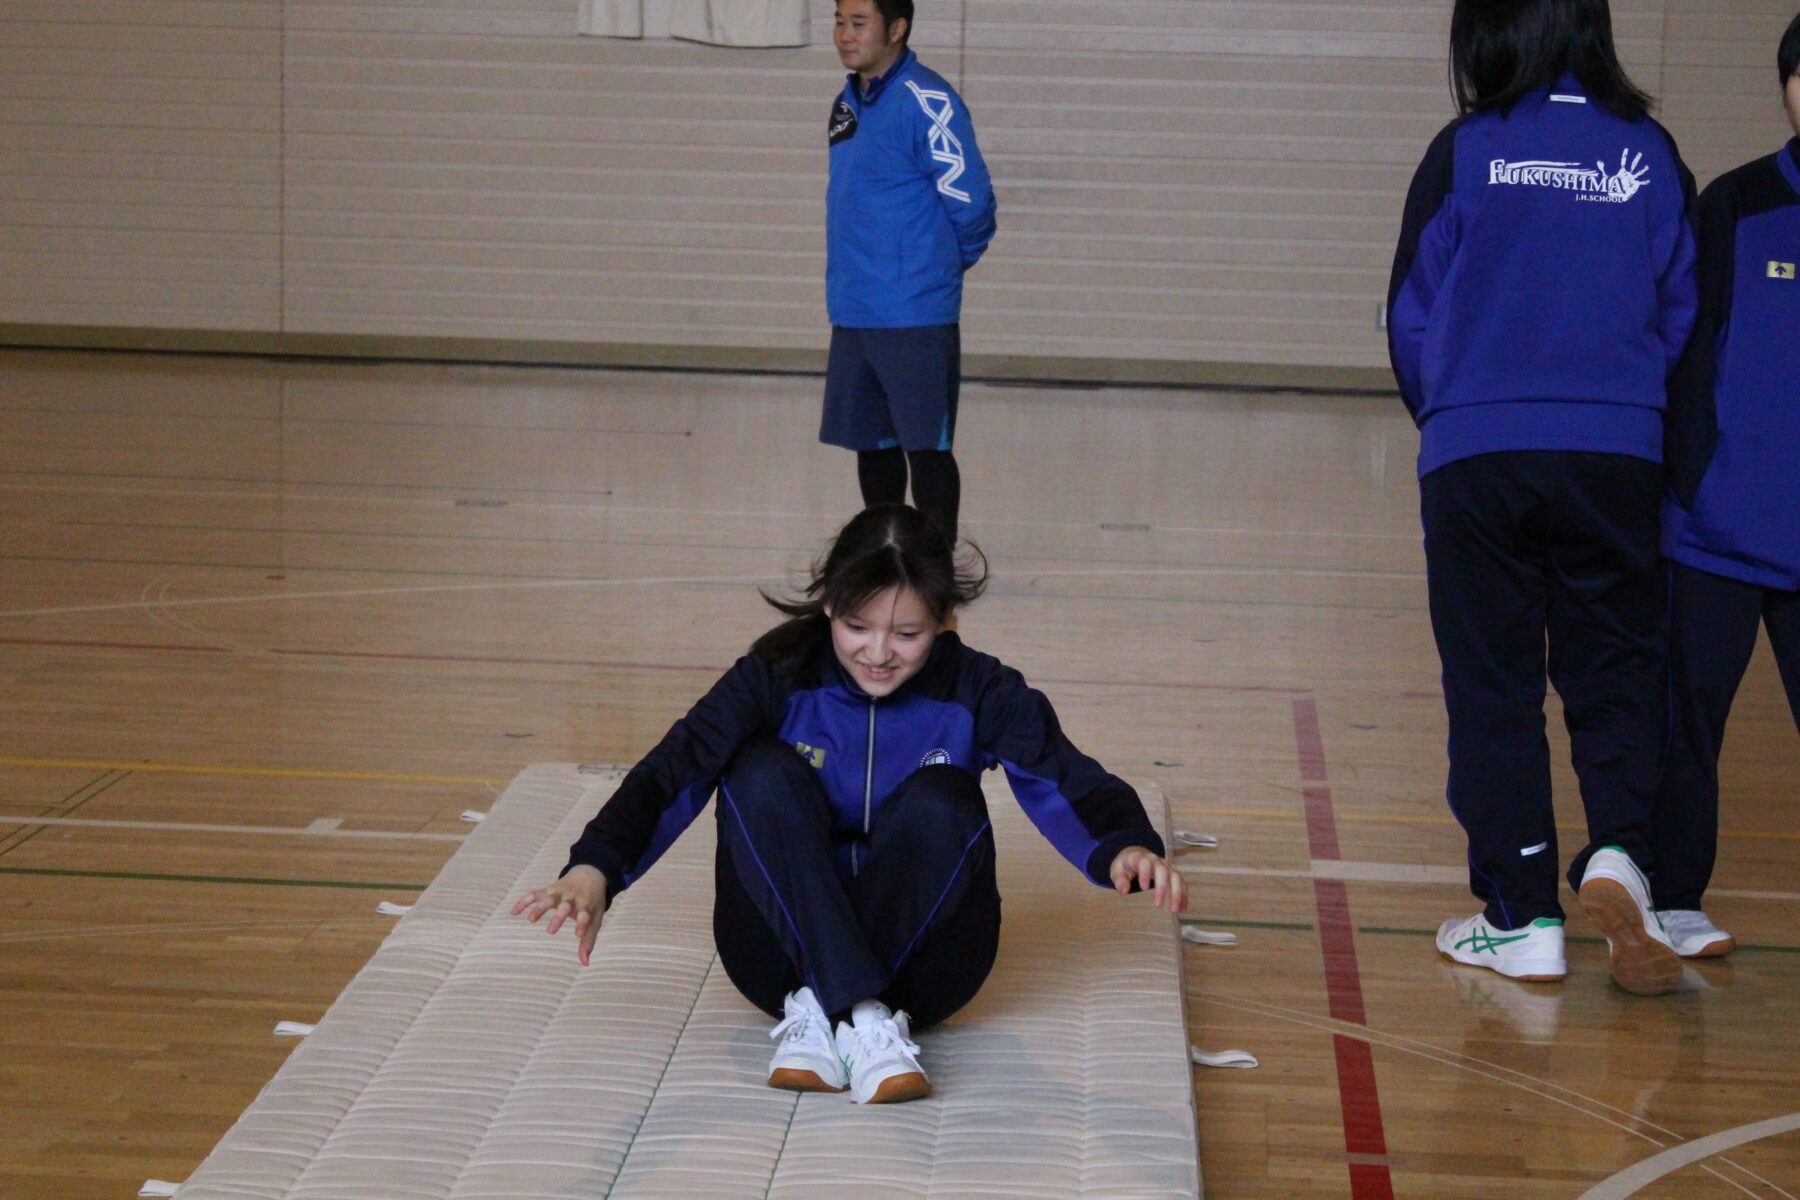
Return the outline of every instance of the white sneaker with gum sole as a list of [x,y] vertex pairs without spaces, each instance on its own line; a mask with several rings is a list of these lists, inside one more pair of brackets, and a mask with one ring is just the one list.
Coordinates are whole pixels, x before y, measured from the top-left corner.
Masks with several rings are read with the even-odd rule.
[[1656,914],[1669,937],[1677,954],[1684,958],[1708,958],[1724,956],[1736,948],[1735,937],[1720,929],[1701,910],[1657,910]]
[[1638,995],[1660,995],[1676,989],[1682,978],[1680,961],[1669,936],[1650,904],[1648,882],[1630,858],[1617,847],[1602,847],[1592,855],[1577,893],[1582,906],[1607,937],[1613,979],[1624,989]]

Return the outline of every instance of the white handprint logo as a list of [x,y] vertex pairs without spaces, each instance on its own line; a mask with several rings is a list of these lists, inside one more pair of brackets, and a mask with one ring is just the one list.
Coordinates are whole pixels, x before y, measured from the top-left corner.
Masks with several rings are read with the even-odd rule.
[[1649,168],[1643,164],[1643,156],[1640,152],[1634,157],[1627,147],[1622,151],[1619,169],[1609,176],[1604,162],[1597,163],[1602,178],[1606,179],[1606,193],[1621,203],[1629,201],[1638,191],[1649,184]]

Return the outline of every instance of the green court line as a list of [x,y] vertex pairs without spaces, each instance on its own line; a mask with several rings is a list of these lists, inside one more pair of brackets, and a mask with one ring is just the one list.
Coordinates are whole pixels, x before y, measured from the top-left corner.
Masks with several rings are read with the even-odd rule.
[[[1359,926],[1356,931],[1360,934],[1405,936],[1414,937],[1435,937],[1435,930],[1377,926]],[[1800,946],[1753,944],[1739,944],[1734,953],[1752,952],[1757,953],[1800,954]],[[1593,945],[1605,945],[1605,937],[1567,935],[1565,941],[1570,944]]]
[[66,878],[91,878],[124,880],[291,887],[310,887],[367,890],[422,891],[428,885],[414,882],[361,882],[355,881],[218,876],[41,868],[7,867],[0,866],[0,875],[9,875]]

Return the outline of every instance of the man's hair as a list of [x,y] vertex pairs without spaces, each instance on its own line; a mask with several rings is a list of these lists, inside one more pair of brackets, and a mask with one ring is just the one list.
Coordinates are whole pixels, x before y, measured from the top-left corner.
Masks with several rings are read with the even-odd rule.
[[1789,81],[1800,68],[1800,14],[1796,14],[1783,36],[1778,53],[1778,65],[1782,87],[1785,89]]
[[1622,118],[1637,119],[1647,115],[1651,98],[1633,84],[1620,65],[1614,43],[1610,11],[1606,0],[1456,0],[1452,15],[1450,66],[1453,92],[1461,112],[1505,111],[1533,90],[1553,85],[1564,72],[1573,74],[1596,104]]
[[882,17],[884,26],[891,27],[896,20],[905,19],[907,23],[906,37],[902,39],[903,47],[909,39],[913,28],[914,12],[914,0],[871,0],[875,7]]

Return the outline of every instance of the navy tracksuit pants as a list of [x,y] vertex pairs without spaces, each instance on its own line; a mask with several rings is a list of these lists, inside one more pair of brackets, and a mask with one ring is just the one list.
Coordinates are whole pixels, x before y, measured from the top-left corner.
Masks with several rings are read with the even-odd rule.
[[[1000,919],[993,837],[978,779],[955,766],[924,766],[903,781],[876,811],[870,832],[836,830],[831,806],[816,772],[789,746],[769,737],[746,744],[729,766],[719,788],[714,933],[726,974],[749,1001],[773,1016],[781,1016],[785,994],[808,985],[827,1014],[839,1015],[862,999],[874,998],[908,1012],[916,1029],[937,1023],[967,1003],[984,983],[997,954]],[[856,868],[848,868],[847,841],[854,844]]]
[[1485,454],[1451,462],[1420,479],[1431,618],[1442,664],[1449,733],[1448,802],[1467,834],[1470,885],[1493,925],[1512,930],[1541,917],[1561,917],[1549,754],[1544,711],[1546,674],[1562,701],[1588,827],[1587,844],[1568,870],[1575,887],[1594,848],[1617,844],[1646,872],[1652,871],[1650,829],[1664,733],[1665,605],[1657,547],[1661,466],[1626,455],[1564,451],[1522,451]]
[[1718,761],[1731,706],[1755,647],[1759,623],[1766,626],[1793,716],[1800,727],[1800,593],[1766,588],[1677,563],[1669,563],[1669,594],[1671,615],[1670,712],[1669,742],[1654,824],[1657,867],[1651,878],[1657,908],[1699,909],[1713,869],[1717,847]]

